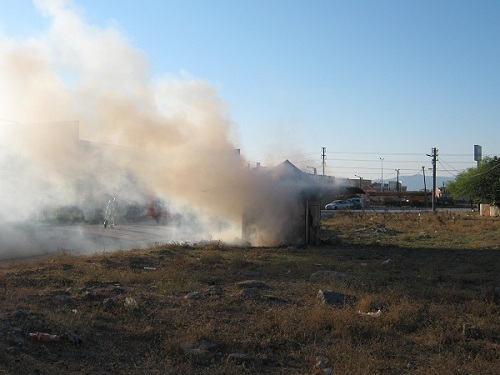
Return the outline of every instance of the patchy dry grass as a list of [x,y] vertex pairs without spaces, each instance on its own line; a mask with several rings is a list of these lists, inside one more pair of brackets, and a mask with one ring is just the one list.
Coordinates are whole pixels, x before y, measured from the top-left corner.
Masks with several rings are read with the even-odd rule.
[[500,217],[481,217],[476,213],[439,212],[435,213],[431,212],[408,211],[403,213],[390,211],[382,212],[358,211],[360,212],[339,212],[333,217],[322,222],[323,237],[340,241],[344,244],[359,245],[399,246],[407,248],[476,249],[500,249]]
[[[3,264],[0,269],[0,374],[306,374],[325,373],[324,369],[313,368],[321,355],[325,368],[333,367],[336,374],[497,374],[500,363],[500,283],[499,220],[446,214],[402,215],[364,213],[338,216],[324,222],[322,238],[331,240],[331,244],[305,248],[233,248],[218,242],[202,244],[159,244],[148,249],[80,256],[63,253],[43,259]],[[340,307],[323,304],[315,297],[321,288],[356,296],[356,304]],[[38,331],[60,335],[60,342],[33,341],[28,333]],[[316,280],[310,276],[326,269],[342,276]],[[239,281],[260,280],[256,285],[243,287]],[[372,317],[359,314],[379,311],[381,316]]]

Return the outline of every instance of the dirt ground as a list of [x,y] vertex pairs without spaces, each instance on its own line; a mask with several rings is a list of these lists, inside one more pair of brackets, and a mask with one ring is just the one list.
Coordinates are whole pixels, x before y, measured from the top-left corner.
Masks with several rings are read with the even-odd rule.
[[[303,247],[249,248],[230,247],[218,241],[195,244],[157,244],[148,248],[87,255],[76,255],[63,252],[37,259],[3,262],[0,267],[0,374],[326,374],[331,370],[338,374],[496,374],[500,364],[500,322],[498,318],[500,310],[500,251],[492,249],[437,248],[427,241],[428,247],[411,248],[384,244],[385,239],[409,236],[402,229],[394,230],[388,222],[384,227],[374,223],[374,230],[361,231],[362,236],[372,233],[375,237],[364,243],[344,232],[328,245]],[[321,291],[330,291],[346,296],[341,304],[330,304],[318,298]],[[35,333],[54,335],[46,338]]]

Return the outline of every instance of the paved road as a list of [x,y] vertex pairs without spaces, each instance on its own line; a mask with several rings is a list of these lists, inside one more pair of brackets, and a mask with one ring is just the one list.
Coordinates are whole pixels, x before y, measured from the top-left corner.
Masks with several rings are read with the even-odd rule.
[[65,225],[7,224],[3,223],[0,229],[0,260],[22,258],[54,253],[62,250],[80,254],[144,247],[156,243],[182,242],[191,240],[188,233],[178,227],[153,224],[148,223],[131,225],[118,225],[113,228],[105,228],[101,225]]

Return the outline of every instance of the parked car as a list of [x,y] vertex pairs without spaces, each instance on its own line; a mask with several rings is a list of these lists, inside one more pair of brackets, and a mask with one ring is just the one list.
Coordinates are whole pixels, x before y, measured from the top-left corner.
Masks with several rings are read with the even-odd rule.
[[353,208],[353,203],[350,202],[346,200],[336,200],[329,203],[325,206],[325,209],[329,210],[348,209]]
[[346,200],[350,202],[351,202],[353,206],[353,208],[360,209],[364,207],[363,199],[358,197],[354,197]]

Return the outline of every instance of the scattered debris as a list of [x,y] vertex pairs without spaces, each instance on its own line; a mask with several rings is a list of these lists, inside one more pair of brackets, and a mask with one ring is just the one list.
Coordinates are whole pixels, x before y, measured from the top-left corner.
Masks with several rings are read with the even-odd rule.
[[364,316],[373,317],[377,317],[381,316],[381,310],[379,309],[378,311],[374,312],[364,312],[358,311],[358,314]]
[[29,335],[32,339],[40,341],[55,342],[56,342],[60,341],[60,337],[58,335],[40,332],[36,332],[34,333],[29,333]]
[[130,297],[126,297],[125,299],[124,306],[127,307],[132,308],[136,308],[138,307],[138,303],[134,298]]
[[314,367],[315,372],[318,373],[318,372],[322,373],[326,375],[334,375],[334,371],[333,368],[329,362],[328,358],[327,358],[323,356],[320,356],[316,357],[316,363]]

